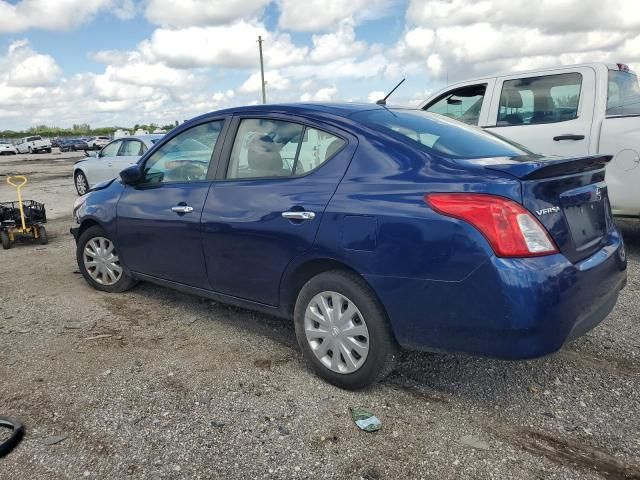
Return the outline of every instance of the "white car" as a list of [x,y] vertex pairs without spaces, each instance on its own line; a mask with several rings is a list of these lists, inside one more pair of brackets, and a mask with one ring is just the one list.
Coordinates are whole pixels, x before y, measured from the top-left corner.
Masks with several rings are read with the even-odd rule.
[[0,141],[0,155],[14,155],[18,153],[18,152],[15,146],[8,142]]
[[132,136],[115,140],[108,144],[99,152],[75,163],[73,174],[74,182],[78,195],[85,195],[91,187],[98,183],[117,177],[122,170],[136,163],[142,155],[156,143],[163,135],[151,135]]
[[16,147],[19,154],[20,153],[35,153],[42,152],[51,153],[52,147],[50,140],[44,139],[38,135],[34,135],[36,136],[32,136],[21,138]]
[[590,63],[480,78],[452,84],[434,94],[420,106],[425,110],[443,115],[480,127],[516,142],[536,153],[562,156],[613,155],[606,169],[606,181],[614,215],[640,218],[640,146],[640,88],[637,76],[622,64]]
[[95,136],[97,137],[92,137],[86,140],[86,142],[91,150],[99,150],[106,146],[111,140],[111,138],[107,136]]

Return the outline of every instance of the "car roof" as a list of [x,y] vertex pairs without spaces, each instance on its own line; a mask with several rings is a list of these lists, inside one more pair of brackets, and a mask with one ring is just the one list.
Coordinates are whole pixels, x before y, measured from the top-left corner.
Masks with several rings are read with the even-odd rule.
[[412,107],[408,107],[392,105],[379,105],[372,103],[358,103],[352,102],[336,103],[291,103],[275,104],[253,105],[230,108],[208,113],[194,118],[189,121],[202,119],[215,115],[223,115],[247,113],[281,113],[299,115],[317,115],[328,114],[341,117],[349,117],[358,112],[380,109],[415,109]]

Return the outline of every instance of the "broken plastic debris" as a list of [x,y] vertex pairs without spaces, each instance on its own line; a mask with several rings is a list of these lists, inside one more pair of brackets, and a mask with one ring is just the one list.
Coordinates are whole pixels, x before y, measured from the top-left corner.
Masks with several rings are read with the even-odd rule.
[[382,421],[370,412],[366,410],[358,408],[351,408],[352,419],[359,428],[367,432],[374,432],[380,430],[382,427]]

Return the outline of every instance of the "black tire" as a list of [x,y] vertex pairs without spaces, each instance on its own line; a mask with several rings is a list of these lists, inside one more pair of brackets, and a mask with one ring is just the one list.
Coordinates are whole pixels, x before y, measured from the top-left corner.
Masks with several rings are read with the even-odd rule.
[[[88,181],[84,173],[80,170],[79,170],[75,173],[74,178],[74,184],[77,192],[79,196],[81,196],[87,193],[89,189],[89,186]],[[81,192],[81,188],[78,185],[78,183],[82,183],[86,186],[84,192]]]
[[30,154],[34,153],[33,152],[31,147],[28,147],[28,153]]
[[[124,269],[119,279],[114,283],[110,285],[102,284],[93,279],[84,264],[84,251],[86,246],[89,241],[97,237],[102,237],[107,239],[115,245],[115,243],[110,239],[106,233],[100,226],[94,225],[83,232],[80,236],[77,242],[76,253],[77,264],[80,271],[85,279],[94,289],[111,293],[120,293],[128,290],[134,287],[138,282],[128,275]],[[114,252],[117,254],[117,245]]]
[[[378,382],[391,372],[395,364],[398,351],[398,347],[390,327],[385,310],[364,280],[354,273],[341,270],[335,270],[319,274],[311,279],[304,285],[299,294],[295,305],[294,318],[296,336],[305,358],[311,365],[318,376],[330,383],[344,389],[353,390],[364,388]],[[360,311],[369,334],[369,351],[365,361],[360,368],[352,373],[341,373],[333,371],[322,363],[315,355],[306,337],[304,322],[306,309],[313,298],[318,294],[325,291],[336,292],[348,298]]]
[[11,244],[8,233],[6,231],[2,230],[1,232],[0,230],[0,240],[2,244],[3,249],[7,250],[11,248]]
[[52,148],[48,148],[47,150],[46,148],[46,153],[48,153],[48,154],[52,153]]
[[48,237],[46,229],[44,226],[40,226],[39,228],[38,226],[38,232],[39,240],[41,245],[46,245],[48,242]]

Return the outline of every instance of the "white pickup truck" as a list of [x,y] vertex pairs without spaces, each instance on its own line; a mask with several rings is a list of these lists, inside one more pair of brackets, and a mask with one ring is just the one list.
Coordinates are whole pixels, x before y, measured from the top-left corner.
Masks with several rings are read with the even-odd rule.
[[44,139],[38,135],[34,135],[36,136],[32,136],[21,138],[16,147],[19,153],[35,153],[42,152],[51,153],[52,147],[50,140]]
[[424,110],[445,115],[472,125],[476,125],[523,145],[533,152],[548,155],[571,156],[604,154],[614,156],[607,168],[606,178],[614,215],[640,217],[640,87],[636,75],[624,64],[593,63],[559,67],[474,79],[452,84],[434,94],[420,105]]

